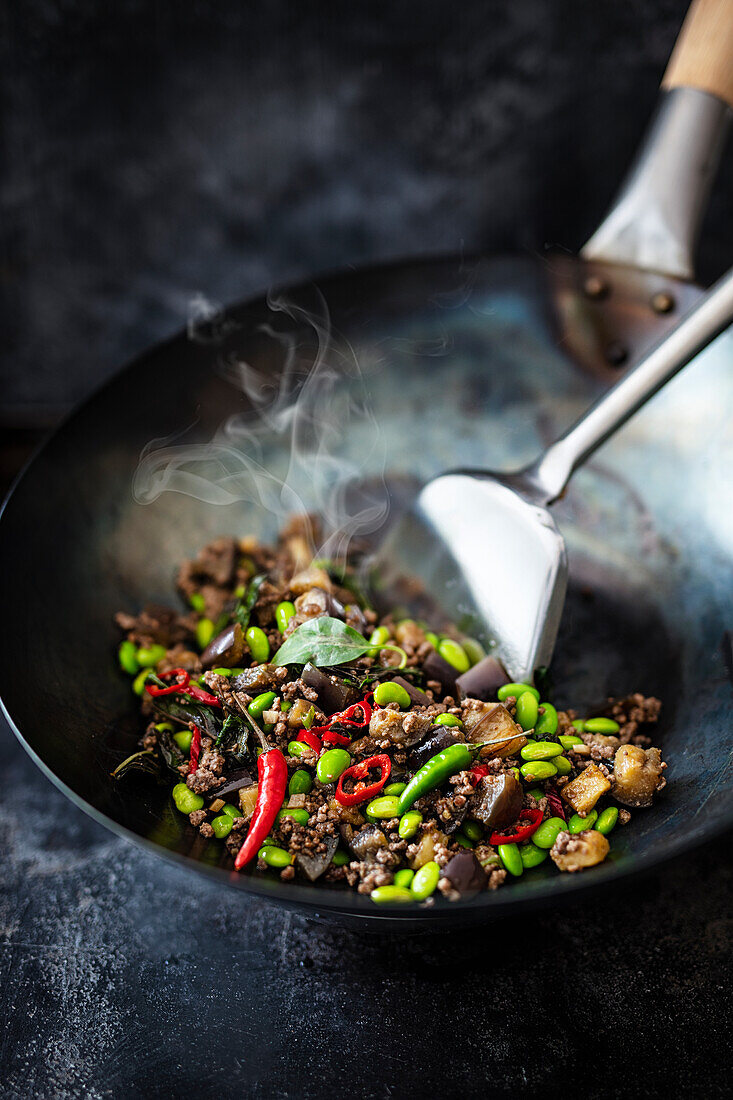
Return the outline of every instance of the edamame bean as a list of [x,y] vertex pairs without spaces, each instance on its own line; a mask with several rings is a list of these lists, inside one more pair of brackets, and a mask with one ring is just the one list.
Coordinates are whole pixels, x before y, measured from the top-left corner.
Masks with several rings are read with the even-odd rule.
[[173,738],[178,747],[185,753],[189,752],[190,750],[193,734],[190,730],[185,730],[174,733]]
[[519,846],[519,851],[524,869],[530,869],[540,865],[548,858],[549,851],[545,849],[539,848],[531,842]]
[[253,719],[258,720],[261,718],[264,711],[269,710],[276,697],[275,692],[270,691],[259,694],[249,705],[247,709],[249,714]]
[[175,785],[172,791],[172,796],[177,809],[183,814],[187,815],[202,808],[204,804],[204,800],[202,796],[190,790],[185,783],[180,783]]
[[517,699],[525,692],[529,692],[534,694],[539,704],[539,691],[531,685],[524,683],[510,683],[501,686],[497,692],[497,699],[502,702],[512,695]]
[[257,663],[262,663],[266,662],[270,654],[270,646],[266,634],[258,627],[251,626],[245,631],[245,639],[253,660]]
[[214,636],[216,625],[210,618],[200,618],[196,625],[195,633],[198,646],[202,650],[206,648]]
[[595,829],[603,835],[608,835],[613,829],[618,821],[619,811],[617,807],[613,806],[609,806],[600,813],[595,825]]
[[282,700],[280,708],[282,714],[287,713],[291,709],[292,705],[292,701],[288,700]]
[[520,767],[520,771],[524,779],[529,782],[541,781],[552,777],[557,774],[557,770],[553,763],[549,761],[539,760],[541,761],[531,761],[526,763]]
[[584,720],[574,720],[572,723],[573,727],[580,732],[584,732],[586,727]]
[[516,718],[523,730],[527,731],[535,728],[537,722],[538,712],[538,701],[533,693],[525,691],[517,700],[516,707]]
[[463,724],[457,716],[450,713],[444,713],[436,716],[432,723],[442,726],[451,727],[462,727]]
[[398,827],[398,835],[403,839],[410,839],[416,834],[423,819],[423,815],[418,811],[409,811],[401,817]]
[[437,650],[439,643],[439,639],[438,635],[431,631],[427,630],[425,633],[425,637],[428,642]]
[[285,632],[289,622],[296,612],[295,605],[290,601],[282,601],[277,605],[275,614],[277,626],[281,633]]
[[470,840],[477,842],[483,837],[484,830],[480,823],[476,821],[471,820],[463,822],[462,830],[468,838]]
[[539,741],[529,743],[522,748],[520,752],[521,758],[528,761],[541,760],[548,760],[561,755],[563,750],[561,745],[555,742]]
[[582,738],[576,735],[570,734],[559,735],[558,739],[560,743],[566,751],[571,749],[576,745],[583,744]]
[[394,782],[384,787],[382,793],[385,795],[390,795],[399,796],[406,787],[408,785],[403,782]]
[[389,641],[390,635],[389,629],[385,626],[379,626],[372,633],[369,640],[372,647],[369,651],[368,655],[375,658],[379,653],[381,648]]
[[619,723],[612,719],[605,717],[596,717],[585,720],[585,730],[588,732],[608,735],[618,733],[620,729]]
[[409,868],[403,868],[395,873],[394,878],[394,885],[401,887],[409,888],[413,879],[415,876],[415,872]]
[[141,667],[150,668],[158,664],[158,662],[164,658],[166,654],[166,650],[164,646],[158,644],[154,644],[149,647],[140,647],[137,651],[136,656],[138,663]]
[[288,817],[293,819],[298,825],[307,825],[309,820],[310,815],[308,811],[303,808],[295,808],[291,809],[285,808],[278,812],[276,819],[279,822]]
[[518,845],[515,843],[511,844],[501,844],[496,847],[502,864],[507,871],[514,877],[518,877],[522,875],[524,868]]
[[476,664],[486,656],[485,650],[478,640],[471,638],[464,638],[462,641],[462,646],[472,666]]
[[552,704],[543,701],[541,705],[543,713],[538,716],[537,722],[535,728],[535,736],[540,737],[552,736],[556,733],[558,726],[558,717],[556,708]]
[[554,844],[559,833],[567,828],[566,822],[561,817],[552,817],[542,822],[542,823],[532,835],[532,841],[537,847],[549,850]]
[[374,693],[374,699],[377,704],[382,707],[392,703],[396,703],[404,710],[409,708],[411,704],[410,697],[405,689],[400,685],[390,681],[386,681],[379,684]]
[[336,748],[325,751],[319,758],[316,767],[316,772],[319,782],[326,784],[336,781],[346,769],[351,766],[352,758],[346,750],[341,748]]
[[140,671],[133,682],[133,691],[138,695],[142,695],[148,677],[150,672],[150,669],[146,667]]
[[305,743],[298,741],[289,741],[287,748],[288,754],[292,757],[298,758],[307,753],[312,751]]
[[453,836],[455,841],[461,848],[468,849],[473,849],[474,843],[466,836],[458,833]]
[[366,808],[365,812],[368,819],[374,820],[394,818],[398,816],[398,796],[380,796],[369,803]]
[[262,847],[258,853],[258,859],[262,859],[269,867],[276,868],[283,868],[290,865],[293,861],[293,856],[287,851],[273,844],[269,844]]
[[168,722],[161,722],[156,724],[154,728],[158,731],[162,732],[166,731],[170,731],[172,732],[174,728],[172,724]]
[[465,651],[461,645],[452,639],[448,638],[443,638],[437,646],[439,655],[461,673],[468,671],[470,667],[470,661]]
[[556,769],[559,775],[566,775],[570,774],[572,770],[572,766],[569,760],[563,755],[553,758],[552,762]]
[[225,839],[231,831],[233,823],[232,817],[226,814],[223,814],[214,818],[211,823],[216,839]]
[[435,861],[429,861],[422,866],[415,874],[410,885],[410,891],[416,900],[425,900],[433,894],[437,886],[440,876],[440,869],[438,865]]
[[576,813],[569,818],[567,825],[567,831],[574,834],[590,829],[594,826],[598,816],[597,811],[591,809],[585,818]]
[[189,597],[190,606],[196,611],[202,615],[205,611],[205,599],[201,593],[194,592]]
[[544,797],[544,793],[541,788],[533,788],[525,792],[529,795],[538,801]]
[[386,885],[377,888],[371,892],[370,896],[372,901],[378,904],[394,904],[411,902],[415,900],[412,894],[408,888],[395,885]]
[[338,866],[343,866],[350,862],[351,858],[347,852],[342,849],[337,849],[333,856],[332,861],[333,866],[340,867]]
[[312,788],[313,783],[311,775],[303,769],[297,769],[290,778],[288,786],[288,791],[290,795],[305,794],[309,793]]
[[229,816],[234,819],[241,818],[243,814],[241,809],[231,804],[225,804],[221,812],[224,814]]
[[121,643],[118,650],[118,656],[120,667],[128,674],[134,676],[138,673],[140,667],[137,658],[137,648],[132,641],[126,640]]

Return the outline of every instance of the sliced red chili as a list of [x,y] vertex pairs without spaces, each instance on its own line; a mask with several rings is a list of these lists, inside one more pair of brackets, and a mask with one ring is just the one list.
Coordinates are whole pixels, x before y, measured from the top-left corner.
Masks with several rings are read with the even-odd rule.
[[193,734],[190,749],[190,759],[189,774],[195,773],[198,767],[198,763],[201,749],[201,729],[196,725],[192,723],[192,728]]
[[[372,715],[372,709],[373,693],[369,692],[364,699],[352,705],[344,711],[334,715],[329,719],[329,724],[337,723],[341,725],[345,725],[357,727],[362,727],[366,725],[370,722]],[[361,718],[355,718],[358,711],[362,712]]]
[[556,790],[552,788],[546,788],[544,792],[550,806],[556,816],[558,816],[566,821],[565,810],[563,805]]
[[543,812],[538,808],[536,809],[524,809],[520,812],[519,819],[529,820],[529,824],[518,829],[514,833],[508,834],[497,832],[492,833],[489,838],[489,843],[493,845],[503,844],[520,843],[529,838],[534,833],[541,823],[543,819]]
[[321,741],[315,734],[313,730],[308,730],[302,729],[297,736],[297,740],[307,744],[314,752],[320,752],[321,748]]
[[[385,754],[379,754],[366,759],[345,770],[339,778],[335,795],[336,801],[345,806],[354,805],[372,798],[383,788],[391,772],[391,761],[389,756]],[[370,783],[362,782],[373,769],[379,769],[380,774],[378,779]],[[352,790],[345,791],[343,784],[348,779],[356,782]]]
[[343,746],[350,744],[350,737],[324,727],[321,735],[321,739],[323,743],[339,745]]
[[218,697],[205,691],[197,685],[189,684],[185,689],[185,693],[191,697],[212,707],[221,707],[222,703]]
[[489,769],[487,765],[478,764],[469,769],[471,775],[475,782],[478,782],[481,778],[486,777],[489,773]]
[[164,687],[160,687],[157,685],[146,685],[146,690],[150,696],[157,697],[176,693],[187,689],[190,679],[190,675],[188,671],[182,668],[175,668],[159,675],[159,679],[167,682],[171,677],[175,677],[174,682]]

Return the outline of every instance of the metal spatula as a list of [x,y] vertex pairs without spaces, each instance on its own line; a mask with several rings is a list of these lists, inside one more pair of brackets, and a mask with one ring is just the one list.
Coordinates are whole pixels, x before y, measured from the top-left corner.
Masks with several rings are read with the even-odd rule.
[[573,472],[671,378],[733,321],[733,270],[720,280],[684,317],[678,325],[531,466],[511,474],[457,469],[429,481],[418,495],[411,510],[393,526],[380,551],[378,573],[388,584],[399,576],[418,576],[432,600],[451,621],[472,619],[473,629],[486,640],[513,680],[530,680],[537,668],[549,664],[564,603],[567,575],[565,543],[547,507],[562,494]]

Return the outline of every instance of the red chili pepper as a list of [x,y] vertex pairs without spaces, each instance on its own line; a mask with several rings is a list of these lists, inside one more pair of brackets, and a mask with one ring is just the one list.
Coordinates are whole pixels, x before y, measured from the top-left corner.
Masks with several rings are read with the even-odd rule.
[[480,764],[476,764],[469,770],[473,779],[477,782],[482,778],[489,774],[489,770],[488,766]]
[[519,815],[519,819],[529,819],[530,823],[520,828],[515,832],[511,834],[506,834],[498,832],[492,833],[489,838],[489,843],[493,845],[504,844],[519,843],[529,838],[534,833],[541,823],[543,818],[543,812],[539,808],[535,809],[523,809]]
[[218,697],[205,691],[197,685],[189,684],[185,689],[185,693],[191,697],[210,706],[221,708],[222,704]]
[[321,735],[321,739],[323,743],[339,745],[346,745],[350,744],[350,737],[324,727]]
[[195,773],[198,767],[199,756],[201,749],[201,730],[197,725],[192,724],[193,735],[190,748],[190,759],[189,774]]
[[[345,770],[339,778],[335,795],[336,800],[342,805],[347,806],[353,805],[370,799],[380,791],[385,784],[391,772],[391,761],[388,755],[381,754],[373,756],[358,763]],[[380,769],[380,775],[378,779],[370,784],[366,784],[362,781],[370,771],[376,768]],[[356,780],[353,790],[346,792],[343,788],[344,781],[348,779]]]
[[313,730],[309,731],[304,729],[297,734],[297,740],[305,743],[315,752],[320,752],[322,746],[319,738],[315,734]]
[[244,841],[235,860],[235,868],[240,871],[256,855],[269,832],[282,805],[286,791],[288,779],[287,763],[282,752],[276,748],[270,748],[261,753],[258,759],[258,791],[254,812]]
[[[373,693],[369,692],[360,702],[354,704],[342,712],[334,715],[329,719],[329,724],[337,723],[343,725],[358,727],[362,727],[366,725],[370,722],[372,714],[372,709]],[[362,711],[362,718],[357,720],[354,716],[358,710]]]
[[160,687],[156,685],[146,685],[146,690],[151,696],[156,697],[177,693],[187,689],[190,679],[190,675],[188,671],[182,668],[176,668],[160,674],[159,678],[165,682],[172,677],[176,678],[173,683],[165,687]]
[[555,815],[560,817],[565,821],[566,819],[564,806],[563,805],[556,790],[552,789],[546,789],[544,793],[552,810]]

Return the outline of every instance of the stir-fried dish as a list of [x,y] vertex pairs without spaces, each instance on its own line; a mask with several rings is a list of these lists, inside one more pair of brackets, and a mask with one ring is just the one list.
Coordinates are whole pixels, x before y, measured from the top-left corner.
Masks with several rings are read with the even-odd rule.
[[131,677],[147,725],[138,751],[114,769],[118,779],[140,768],[169,783],[174,806],[210,844],[223,844],[236,871],[347,885],[379,904],[433,903],[439,894],[451,901],[505,884],[550,860],[560,872],[576,872],[605,861],[614,828],[628,824],[632,810],[649,806],[666,783],[660,749],[651,746],[646,727],[657,721],[661,703],[638,693],[610,701],[603,710],[586,716],[556,709],[532,683],[510,683],[498,661],[456,629],[374,611],[358,587],[353,562],[312,561],[302,524],[293,522],[272,548],[251,537],[217,539],[179,569],[178,586],[186,611],[150,606],[137,615],[119,613],[116,621],[126,636],[119,648],[119,664]]

